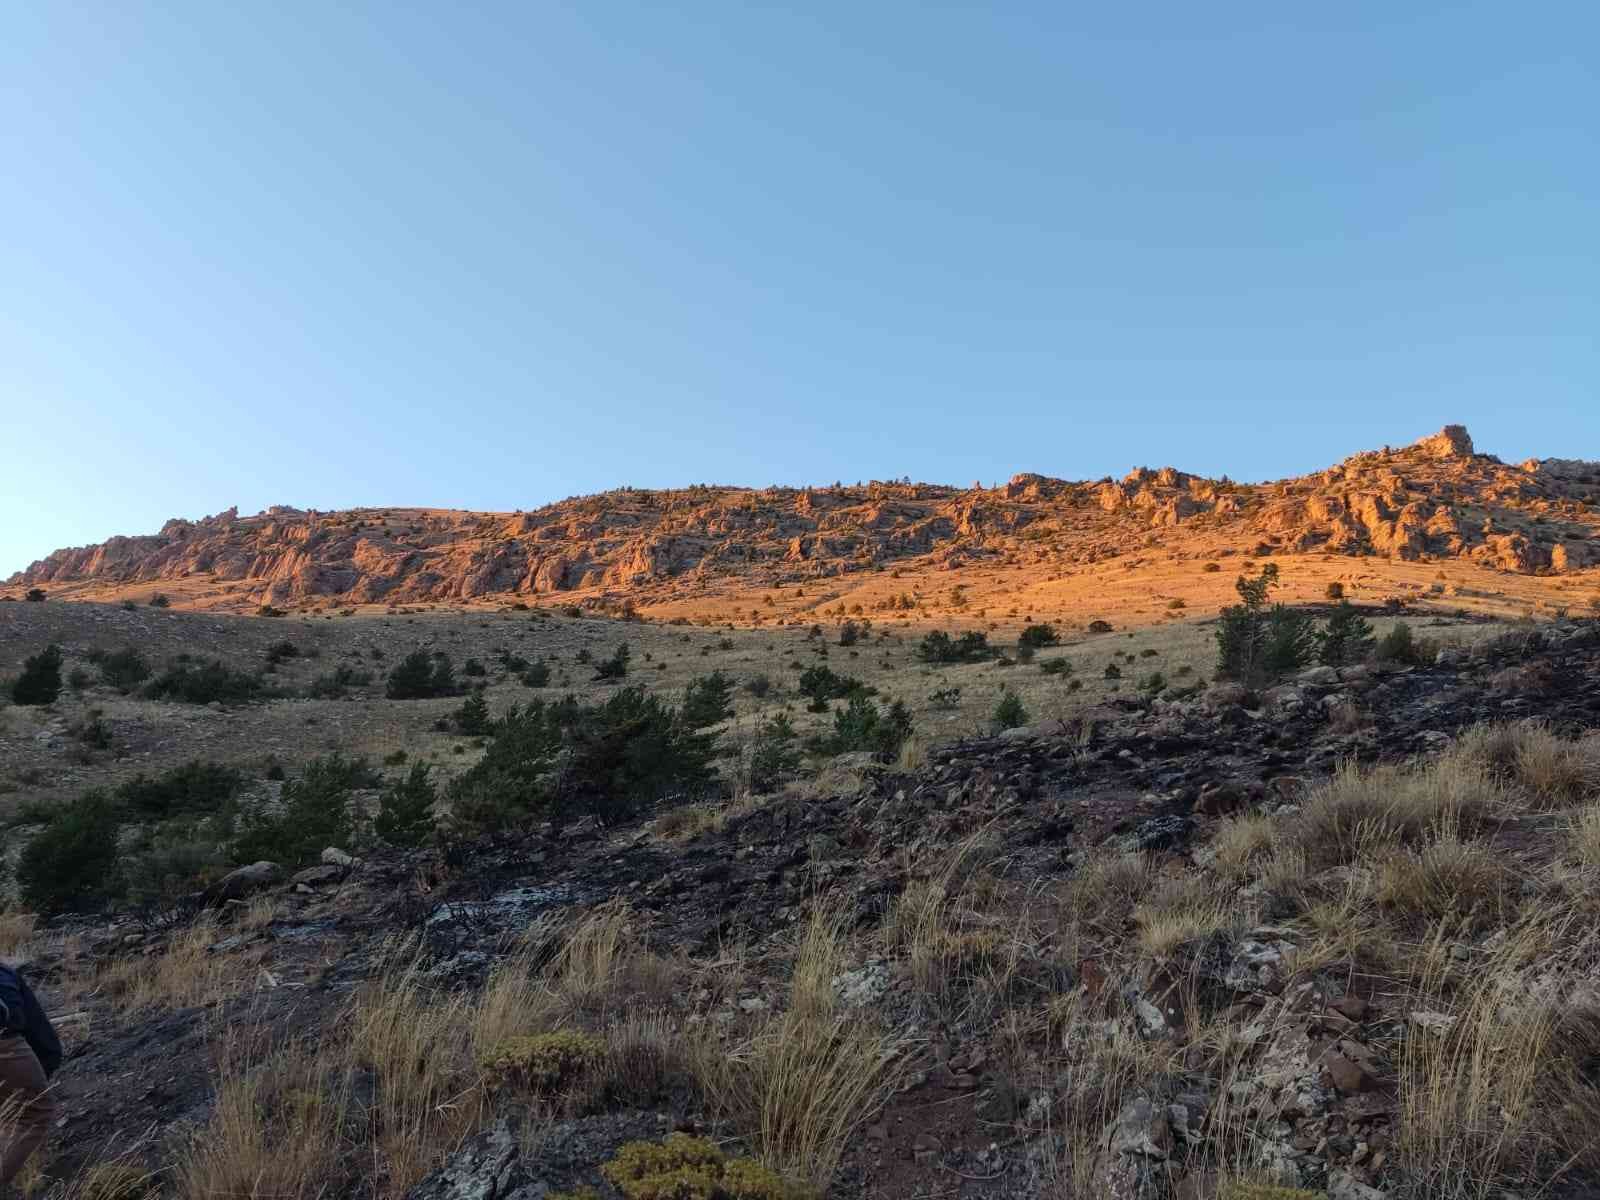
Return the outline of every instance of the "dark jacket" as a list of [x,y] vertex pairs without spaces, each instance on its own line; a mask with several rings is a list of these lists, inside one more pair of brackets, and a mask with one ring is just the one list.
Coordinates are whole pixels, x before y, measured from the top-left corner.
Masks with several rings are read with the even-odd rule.
[[0,965],[0,1023],[6,1036],[21,1035],[33,1050],[47,1077],[55,1072],[62,1060],[62,1049],[58,1036],[34,994],[20,974],[14,969]]

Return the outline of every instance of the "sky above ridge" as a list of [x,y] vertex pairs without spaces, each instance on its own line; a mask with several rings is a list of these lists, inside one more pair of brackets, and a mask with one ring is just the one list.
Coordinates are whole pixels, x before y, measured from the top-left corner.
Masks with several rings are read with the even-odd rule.
[[1600,8],[1591,4],[1099,5],[370,4],[0,3],[0,579],[53,549],[238,507],[403,504],[510,510],[621,485],[820,483],[898,477],[987,485],[1023,471],[1086,479],[1148,463],[1251,480],[1308,472],[1351,454],[1465,422],[1482,452],[1600,459]]

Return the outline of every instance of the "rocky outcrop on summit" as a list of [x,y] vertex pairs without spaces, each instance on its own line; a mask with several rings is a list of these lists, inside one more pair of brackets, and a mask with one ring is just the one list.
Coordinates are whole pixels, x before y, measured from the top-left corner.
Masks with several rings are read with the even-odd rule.
[[365,509],[328,513],[278,506],[245,518],[232,509],[197,521],[170,520],[156,536],[112,538],[98,546],[60,550],[11,578],[11,586],[132,587],[203,576],[209,605],[466,601],[481,597],[570,593],[653,602],[701,592],[716,584],[765,588],[890,566],[944,570],[980,560],[1002,566],[1069,566],[1160,548],[1178,557],[1320,551],[1412,561],[1459,558],[1513,573],[1566,572],[1600,564],[1600,463],[1568,459],[1530,460],[1514,466],[1477,452],[1465,427],[1450,425],[1408,447],[1361,453],[1315,475],[1254,485],[1192,475],[1171,467],[1134,469],[1119,481],[1072,482],[1024,472],[999,487],[966,489],[901,481],[813,488],[694,487],[667,491],[625,489],[511,514],[408,508]]

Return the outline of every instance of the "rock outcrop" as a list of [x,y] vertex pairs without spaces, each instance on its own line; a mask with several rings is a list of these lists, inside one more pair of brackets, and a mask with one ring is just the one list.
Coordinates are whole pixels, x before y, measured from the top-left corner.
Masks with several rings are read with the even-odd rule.
[[1070,482],[1026,472],[993,489],[887,482],[807,489],[704,487],[665,491],[620,490],[511,514],[408,508],[363,509],[329,513],[278,506],[245,518],[232,509],[197,521],[171,520],[154,536],[114,537],[99,545],[57,551],[9,579],[12,588],[94,589],[98,595],[185,579],[203,582],[203,597],[183,602],[215,607],[472,601],[481,597],[581,593],[586,598],[659,603],[718,584],[764,588],[892,565],[944,570],[981,558],[1009,566],[1069,566],[1158,547],[1178,557],[1319,551],[1411,561],[1456,558],[1511,572],[1565,572],[1600,564],[1600,463],[1551,458],[1510,465],[1476,451],[1465,427],[1451,425],[1409,447],[1361,453],[1315,475],[1249,486],[1172,469],[1137,468],[1118,481]]

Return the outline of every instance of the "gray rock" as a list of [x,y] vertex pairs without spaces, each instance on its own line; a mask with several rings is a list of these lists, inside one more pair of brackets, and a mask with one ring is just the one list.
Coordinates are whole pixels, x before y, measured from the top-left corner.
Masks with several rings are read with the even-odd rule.
[[521,1162],[517,1140],[503,1118],[489,1129],[471,1138],[439,1168],[408,1191],[404,1200],[525,1200],[537,1200],[548,1194],[549,1186],[529,1178]]
[[835,995],[842,1004],[850,1008],[861,1008],[876,1002],[887,993],[889,985],[889,970],[883,962],[871,962],[856,970],[843,973],[833,978],[831,982]]
[[1305,685],[1320,686],[1335,686],[1340,680],[1339,672],[1333,667],[1324,665],[1312,667],[1301,672],[1296,677],[1297,681]]
[[1379,1189],[1364,1184],[1345,1171],[1331,1171],[1327,1179],[1327,1193],[1330,1200],[1386,1200],[1387,1193]]
[[222,900],[240,899],[277,882],[281,875],[281,869],[278,864],[264,860],[238,868],[224,876],[215,886],[213,894]]
[[334,847],[327,847],[321,852],[320,861],[325,865],[344,867],[350,867],[356,864],[358,860],[340,848]]

